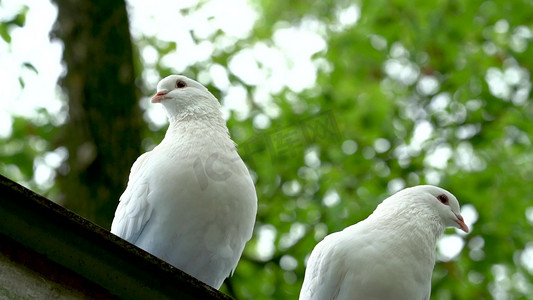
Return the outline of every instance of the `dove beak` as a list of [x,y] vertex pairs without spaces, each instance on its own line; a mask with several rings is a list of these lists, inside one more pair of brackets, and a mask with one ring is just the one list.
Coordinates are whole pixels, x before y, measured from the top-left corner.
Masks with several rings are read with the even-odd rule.
[[160,90],[152,97],[151,102],[154,103],[159,103],[163,100],[165,95],[168,94],[169,91],[167,90]]
[[468,227],[465,223],[463,218],[460,214],[456,214],[457,219],[456,222],[459,228],[465,232],[466,233],[470,232]]

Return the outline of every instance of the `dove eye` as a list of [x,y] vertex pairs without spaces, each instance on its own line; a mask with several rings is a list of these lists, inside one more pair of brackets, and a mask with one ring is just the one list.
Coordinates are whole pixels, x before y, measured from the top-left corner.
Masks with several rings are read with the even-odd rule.
[[440,202],[446,205],[448,205],[448,197],[444,194],[440,194],[442,195],[438,195],[437,198]]
[[187,83],[186,85],[185,81],[181,80],[178,80],[176,83],[176,88],[180,88],[179,89],[187,87]]

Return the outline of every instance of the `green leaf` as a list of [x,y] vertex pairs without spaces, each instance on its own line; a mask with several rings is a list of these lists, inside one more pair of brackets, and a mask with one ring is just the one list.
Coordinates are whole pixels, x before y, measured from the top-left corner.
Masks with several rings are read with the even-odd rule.
[[26,87],[25,86],[25,83],[23,78],[20,76],[18,78],[19,83],[21,87],[22,88]]
[[0,23],[0,35],[5,42],[9,44],[11,43],[11,37],[7,29],[8,25],[7,23]]
[[24,62],[23,64],[23,68],[24,67],[34,72],[36,73],[34,74],[38,74],[39,73],[37,69],[36,69],[34,65],[28,62]]

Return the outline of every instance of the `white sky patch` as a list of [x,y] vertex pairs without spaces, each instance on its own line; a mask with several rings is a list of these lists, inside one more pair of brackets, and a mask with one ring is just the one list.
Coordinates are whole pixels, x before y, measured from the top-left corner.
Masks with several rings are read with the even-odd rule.
[[465,244],[464,240],[460,236],[456,235],[443,235],[437,243],[437,255],[439,260],[444,261],[449,261],[457,257],[463,248]]
[[241,79],[245,84],[250,85],[259,85],[265,81],[265,72],[259,68],[257,61],[252,50],[250,49],[243,49],[233,56],[229,60],[228,66],[231,72]]
[[249,115],[251,108],[249,101],[246,100],[248,96],[247,91],[244,86],[240,85],[233,85],[229,87],[225,95],[222,100],[223,110],[230,111],[235,111],[237,119],[243,120]]
[[[323,36],[326,31],[326,25],[317,20],[309,18],[302,20],[298,26],[290,27],[281,27],[273,33],[272,40],[259,41],[233,55],[227,62],[227,71],[223,72],[218,67],[209,69],[204,75],[208,75],[215,86],[223,92],[224,116],[228,117],[230,111],[235,111],[241,120],[249,116],[248,96],[238,84],[230,82],[228,71],[248,85],[259,87],[263,90],[261,100],[268,102],[274,101],[269,95],[279,94],[286,87],[296,92],[300,92],[315,85],[318,69],[312,60],[313,55],[326,49],[327,45]],[[234,47],[236,42],[249,36],[259,16],[258,12],[244,0],[232,1],[212,1],[201,4],[199,9],[187,15],[181,11],[196,6],[198,1],[173,2],[159,1],[149,4],[144,1],[130,0],[129,5],[131,29],[134,37],[139,38],[144,35],[154,36],[163,41],[177,43],[177,50],[162,57],[161,62],[164,66],[172,68],[178,73],[182,73],[191,65],[202,62],[208,62],[216,50],[225,51]],[[345,24],[356,21],[360,13],[357,6],[345,8],[339,16]],[[276,106],[260,103],[260,107],[268,108],[267,116],[275,116],[280,113]],[[142,55],[147,65],[153,64],[155,57],[150,49]],[[148,86],[152,86],[156,74],[143,74]],[[224,34],[215,38],[217,30],[222,30]],[[150,112],[147,116],[152,117],[155,112]],[[195,43],[195,39],[203,41]]]
[[408,59],[409,53],[407,49],[406,50],[400,42],[396,42],[391,45],[390,54],[391,58],[384,62],[383,67],[385,72],[389,77],[402,84],[407,86],[411,85],[416,82],[419,76],[420,72],[418,65],[412,62]]
[[[292,27],[279,29],[275,31],[272,38],[274,43],[287,57],[287,61],[284,65],[286,69],[284,71],[286,80],[285,85],[297,93],[305,89],[315,85],[317,73],[317,69],[312,60],[312,56],[316,53],[326,50],[327,46],[326,42],[319,33],[325,31],[323,24],[316,20],[310,19],[304,19],[301,23],[299,27]],[[280,74],[272,74],[273,77]]]
[[0,110],[0,138],[7,138],[11,136],[12,132],[12,126],[13,122],[11,118],[11,115],[5,110]]
[[406,183],[405,182],[402,178],[396,178],[394,179],[393,179],[388,182],[387,189],[388,193],[392,195],[393,194],[399,191],[404,188],[405,188]]
[[528,45],[529,41],[528,40],[532,38],[532,34],[530,29],[527,26],[521,25],[515,28],[511,37],[510,44],[511,47],[514,51],[519,52],[523,52],[527,50]]
[[[477,222],[479,215],[477,211],[473,205],[469,204],[466,204],[461,207],[461,215],[463,216],[465,223],[472,232],[473,229],[473,225]],[[467,234],[458,229],[457,228],[457,232],[460,234]]]
[[347,155],[351,155],[355,153],[356,152],[358,148],[358,143],[353,140],[345,140],[342,144],[341,148],[343,152]]
[[520,260],[523,266],[527,269],[530,274],[533,274],[533,243],[532,242],[528,243],[527,243],[525,248],[522,252],[520,256]]
[[439,185],[442,178],[442,173],[437,171],[433,169],[426,169],[425,171],[424,169],[424,174],[427,184],[434,185]]
[[275,240],[277,232],[274,226],[268,224],[264,225],[260,225],[256,232],[258,241],[256,254],[258,255],[258,259],[265,261],[269,260],[274,255],[275,251]]
[[354,26],[361,16],[361,10],[359,6],[355,4],[353,4],[345,8],[338,8],[335,14],[336,18],[336,22],[331,26],[333,30],[339,32],[348,29],[353,26]]
[[39,157],[34,160],[34,170],[33,179],[40,189],[46,190],[50,189],[54,185],[54,181],[56,176],[56,169],[60,166],[62,162],[68,158],[68,150],[64,147],[60,147],[52,151],[48,152]]
[[211,20],[211,25],[215,30],[220,29],[227,35],[239,38],[244,38],[250,35],[253,26],[258,17],[258,13],[250,6],[248,4],[246,0],[226,0],[222,1],[211,1],[206,3],[204,7],[200,11],[200,15],[205,12],[205,17]]
[[278,48],[269,46],[264,42],[258,42],[253,47],[254,56],[261,66],[262,67],[262,71],[268,74],[268,80],[261,83],[260,88],[261,88],[273,94],[279,94],[285,86],[286,76],[285,71],[287,62],[284,53]]
[[52,185],[53,187],[53,182],[55,175],[55,171],[51,168],[39,160],[35,160],[34,165],[34,175],[33,173],[35,183],[41,187],[47,189],[51,188]]
[[426,96],[435,94],[439,90],[440,86],[440,84],[438,80],[433,76],[424,76],[420,78],[416,87],[417,91],[422,95],[426,95]]
[[271,94],[278,94],[286,87],[297,93],[316,84],[317,68],[313,61],[312,56],[319,52],[324,51],[327,46],[326,42],[319,33],[325,30],[323,25],[318,21],[306,18],[299,26],[278,29],[273,34],[272,39],[273,45],[266,42],[258,42],[250,48],[244,49],[231,57],[228,66],[230,71],[247,84],[257,86]]
[[315,147],[310,147],[305,150],[304,161],[306,165],[312,168],[317,168],[319,167],[321,163],[319,155],[319,150]]
[[280,267],[285,270],[287,271],[291,271],[295,269],[298,265],[298,262],[293,256],[289,255],[283,255],[280,260]]
[[[193,13],[184,13],[183,9],[188,9],[199,5],[197,0],[148,2],[137,0],[129,0],[128,5],[131,31],[134,39],[144,36],[154,36],[165,42],[176,42],[177,50],[162,57],[162,64],[172,68],[178,73],[185,71],[190,65],[200,62],[209,61],[215,50],[234,47],[236,42],[249,36],[260,14],[246,0],[228,1],[212,1],[201,4],[199,9]],[[49,34],[57,15],[57,9],[50,2],[10,1],[3,1],[0,17],[11,17],[24,3],[30,7],[25,27],[12,29],[13,42],[10,46],[0,42],[0,79],[3,83],[3,88],[0,92],[0,116],[7,121],[0,122],[0,135],[7,136],[11,133],[11,122],[7,116],[15,114],[32,117],[37,107],[45,107],[50,113],[59,115],[63,104],[59,99],[62,95],[57,83],[58,77],[64,70],[61,64],[62,45],[58,42],[50,43]],[[249,84],[260,86],[264,90],[262,100],[272,102],[270,95],[278,94],[286,87],[298,92],[315,85],[318,69],[311,56],[327,49],[327,43],[323,37],[327,29],[326,24],[311,18],[305,18],[297,26],[280,28],[273,35],[272,40],[257,43],[233,57],[234,61],[229,70]],[[237,110],[241,118],[246,117],[250,107],[240,105],[246,99],[240,88],[230,84],[228,71],[220,72],[226,66],[214,65],[207,72],[215,86],[222,90],[230,110]],[[140,49],[145,66],[142,76],[147,86],[154,88],[161,77],[153,67],[158,58],[157,50],[150,45]],[[141,99],[141,106],[147,110],[146,117],[159,127],[166,124],[164,113],[158,106],[146,105],[147,100]],[[338,17],[341,24],[348,25],[356,22],[360,13],[356,5],[339,10]],[[274,105],[260,104],[268,110],[267,116],[274,117],[279,115],[279,109]],[[33,64],[38,71],[37,75],[21,66],[26,62]],[[21,73],[27,86],[22,90],[17,80]],[[222,30],[225,34],[214,39],[217,30]],[[196,43],[192,36],[202,41]]]
[[494,67],[490,67],[486,72],[485,79],[489,87],[489,90],[493,96],[500,98],[504,100],[509,100],[511,94],[511,90],[509,85],[505,82],[503,72],[499,69]]
[[325,194],[322,201],[325,206],[331,207],[336,205],[340,203],[340,197],[336,190],[328,190]]
[[436,95],[432,98],[430,103],[429,105],[429,109],[433,112],[441,112],[445,110],[448,106],[451,101],[451,95],[447,92],[443,92]]
[[270,118],[277,118],[281,114],[281,110],[277,104],[273,100],[273,95],[271,94],[271,90],[262,85],[255,87],[252,93],[252,99],[256,105],[260,106],[265,114]]
[[157,36],[160,40],[180,42],[191,31],[198,39],[207,39],[214,35],[217,30],[222,30],[226,35],[239,38],[244,38],[249,35],[254,24],[258,17],[258,13],[249,5],[246,0],[230,0],[211,1],[203,3],[198,10],[191,14],[186,14],[181,11],[197,6],[200,1],[196,0],[177,1],[159,0],[148,2],[140,0],[128,0],[128,10],[131,22],[132,33],[137,37],[143,34],[151,36]]
[[68,157],[68,150],[64,147],[60,147],[52,151],[48,152],[44,154],[44,162],[49,166],[54,169],[59,167],[63,161],[65,161]]
[[494,31],[501,34],[506,33],[509,29],[509,24],[506,20],[502,19],[500,20],[498,20],[494,25]]
[[298,27],[289,27],[276,30],[273,35],[273,42],[290,57],[296,60],[304,58],[308,58],[312,55],[326,49],[326,43],[322,37],[316,32],[323,31],[320,21],[310,19],[302,20],[302,24]]
[[393,58],[405,58],[409,57],[409,51],[399,42],[394,42],[391,46],[390,52],[390,56]]
[[[145,112],[144,113],[145,121],[149,121],[153,123],[153,124],[157,127],[152,129],[159,129],[167,125],[168,123],[168,118],[166,113],[163,107],[163,105],[155,105],[151,103],[149,103],[146,108]],[[144,99],[140,101],[145,101],[150,102],[149,98],[142,98]]]
[[458,127],[456,131],[456,136],[458,139],[462,139],[464,140],[472,138],[475,135],[481,130],[481,125],[479,124],[465,124],[465,125]]
[[391,146],[391,144],[387,139],[381,138],[379,138],[375,140],[373,144],[374,148],[375,149],[377,153],[383,153],[389,150]]
[[[6,45],[4,41],[0,40],[0,79],[2,86],[0,93],[0,115],[12,114],[28,116],[35,116],[35,108],[44,108],[53,114],[59,113],[63,103],[58,100],[60,92],[57,86],[57,80],[63,69],[60,63],[62,46],[58,41],[50,42],[49,33],[57,15],[57,9],[49,1],[31,1],[27,0],[17,1],[10,1],[2,1],[2,9],[0,13],[0,18],[4,19],[15,14],[24,4],[30,7],[26,17],[26,23],[23,28],[13,27],[10,32],[12,40],[10,45]],[[25,63],[30,63],[38,70],[38,74],[22,66]],[[6,126],[11,126],[3,121],[1,132],[10,133]],[[25,87],[21,87],[18,80],[19,75],[24,79]]]
[[279,245],[280,250],[284,250],[289,248],[292,246],[302,238],[305,234],[305,227],[302,223],[296,222],[292,224],[290,229],[288,233],[283,234],[280,238]]
[[527,208],[525,212],[526,217],[528,221],[532,226],[533,224],[533,206],[531,206]]
[[293,181],[288,181],[283,183],[282,188],[283,193],[288,196],[294,196],[298,194],[301,191],[302,187],[300,183],[296,180],[291,180]]
[[142,73],[142,77],[144,82],[146,86],[153,87],[155,93],[156,89],[158,82],[162,79],[158,72],[153,68],[145,68]]
[[461,168],[467,171],[479,171],[483,170],[486,166],[486,162],[482,160],[479,156],[476,155],[473,146],[467,141],[463,141],[458,145],[456,150],[454,154],[454,160],[456,165]]
[[376,50],[380,50],[381,51],[386,49],[387,45],[387,40],[383,37],[379,35],[372,34],[371,36],[370,34],[370,40],[371,44]]
[[[228,1],[230,0],[210,1],[202,4],[198,10],[191,14],[183,14],[182,10],[196,6],[199,1],[166,1],[160,0],[148,2],[139,0],[128,0],[131,32],[136,39],[144,35],[156,37],[160,40],[168,42],[173,41],[178,45],[176,51],[165,56],[162,61],[164,65],[172,68],[179,72],[183,72],[189,66],[209,59],[213,53],[215,45],[209,39],[213,37],[218,30],[222,30],[229,40],[245,38],[250,35],[254,24],[258,18],[258,13],[244,0]],[[203,41],[197,44],[192,36]]]
[[447,167],[448,161],[452,156],[453,152],[451,148],[448,144],[444,144],[440,145],[434,150],[430,153],[425,156],[424,163],[428,166],[430,166],[434,168],[443,170]]
[[253,119],[253,126],[258,129],[264,130],[270,127],[271,123],[270,118],[266,115],[262,113],[258,113]]
[[384,70],[387,75],[393,79],[407,86],[411,85],[416,82],[417,79],[420,72],[419,67],[414,63],[405,58],[401,58],[399,59],[391,59],[387,60],[384,64]]
[[226,90],[230,86],[230,82],[228,76],[229,76],[228,72],[226,68],[219,64],[214,64],[210,66],[209,72],[211,77],[213,81],[214,86],[221,90]]
[[150,45],[146,45],[148,46],[143,47],[141,51],[141,55],[145,64],[151,65],[155,65],[159,56],[157,49]]
[[418,152],[422,148],[422,144],[430,138],[432,133],[433,133],[433,126],[430,122],[423,120],[424,121],[417,122],[415,126],[414,132],[409,147],[413,150]]

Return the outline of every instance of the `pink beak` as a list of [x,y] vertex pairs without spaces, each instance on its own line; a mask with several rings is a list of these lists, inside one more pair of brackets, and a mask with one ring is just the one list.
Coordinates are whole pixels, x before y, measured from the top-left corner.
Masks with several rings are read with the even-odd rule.
[[456,216],[457,218],[457,224],[459,225],[460,229],[467,233],[469,232],[469,229],[467,225],[466,225],[462,216],[457,214]]
[[160,103],[163,99],[166,94],[168,94],[169,91],[167,90],[163,90],[158,92],[152,97],[151,102],[154,103]]

